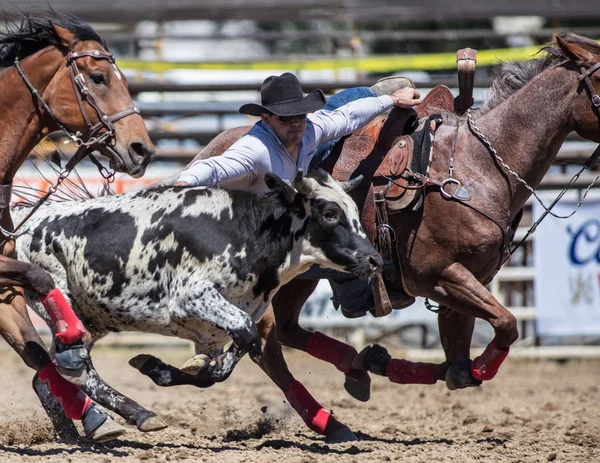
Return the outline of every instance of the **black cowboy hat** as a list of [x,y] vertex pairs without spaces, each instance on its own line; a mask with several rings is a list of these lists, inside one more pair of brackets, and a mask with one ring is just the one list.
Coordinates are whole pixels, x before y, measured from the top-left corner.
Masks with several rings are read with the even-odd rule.
[[315,89],[309,95],[304,95],[298,78],[292,73],[287,72],[279,76],[271,76],[265,79],[261,86],[261,105],[254,103],[243,104],[238,111],[242,114],[246,114],[255,116],[259,116],[264,113],[271,113],[280,116],[292,116],[309,113],[322,108],[326,104],[326,99],[321,89]]

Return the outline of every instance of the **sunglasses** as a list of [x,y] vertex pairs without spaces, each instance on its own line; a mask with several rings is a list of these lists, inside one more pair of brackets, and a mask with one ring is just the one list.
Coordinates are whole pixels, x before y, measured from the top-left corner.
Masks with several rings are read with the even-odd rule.
[[297,119],[299,121],[305,120],[307,116],[307,114],[298,114],[300,115],[288,116],[277,116],[281,122],[287,123],[295,119]]

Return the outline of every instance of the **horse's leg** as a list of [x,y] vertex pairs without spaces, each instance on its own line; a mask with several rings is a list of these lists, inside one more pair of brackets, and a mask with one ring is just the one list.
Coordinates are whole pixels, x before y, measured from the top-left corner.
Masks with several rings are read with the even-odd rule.
[[295,279],[282,287],[275,296],[272,302],[277,323],[277,336],[282,344],[308,353],[314,357],[332,364],[339,370],[345,374],[345,381],[344,386],[348,393],[358,400],[363,401],[368,401],[370,397],[370,387],[371,381],[367,372],[362,369],[357,369],[352,366],[352,362],[357,353],[353,347],[318,332],[310,332],[301,327],[298,322],[299,315],[303,305],[318,284],[317,280],[305,280]]
[[446,368],[445,380],[447,385],[451,390],[481,385],[481,381],[475,380],[467,368],[470,364],[470,348],[475,321],[473,316],[455,311],[446,306],[440,306],[440,310],[438,314],[438,325],[441,343],[446,357],[444,364]]
[[260,351],[251,353],[251,357],[284,393],[291,406],[295,409],[309,428],[318,433],[326,436],[326,441],[332,443],[358,440],[348,427],[342,424],[320,405],[300,382],[294,379],[286,364],[280,344],[277,338],[275,320],[272,307],[270,307],[257,326],[260,338]]
[[[84,360],[86,356],[82,341],[86,331],[81,322],[75,314],[61,291],[57,288],[51,275],[39,267],[25,262],[18,261],[4,255],[0,255],[0,287],[4,288],[19,287],[24,287],[38,294],[41,302],[51,318],[56,333],[55,337],[57,350],[55,358],[58,366],[64,374],[82,382],[85,376]],[[5,255],[13,248],[9,242],[2,250]],[[11,303],[15,290],[11,294],[7,294],[6,302]],[[18,318],[15,323],[21,323]]]
[[165,387],[186,384],[201,387],[208,387],[217,382],[224,381],[229,376],[240,359],[252,349],[258,349],[259,340],[256,326],[249,315],[228,301],[212,286],[207,286],[198,291],[178,298],[172,302],[176,306],[177,318],[175,322],[180,326],[178,331],[189,330],[189,325],[197,324],[199,321],[225,331],[233,341],[230,348],[222,355],[215,359],[205,368],[192,375],[165,363],[153,356],[145,354],[138,355],[129,361],[130,365],[151,378],[157,385]]
[[[402,384],[434,384],[439,380],[446,380],[450,377],[448,371],[450,365],[458,365],[466,359],[469,360],[470,344],[474,326],[474,317],[454,311],[445,306],[441,306],[438,316],[438,322],[441,341],[446,357],[446,361],[440,364],[421,362],[413,362],[402,359],[392,359],[386,350],[378,345],[368,346],[359,353],[352,363],[357,368],[363,368],[373,373],[388,377],[391,382]],[[447,386],[454,384],[457,388],[480,385],[468,373],[464,379],[455,378],[455,384],[447,380]]]
[[129,424],[134,424],[141,432],[149,432],[161,430],[167,427],[166,423],[155,415],[156,414],[146,409],[133,400],[114,389],[105,382],[96,371],[90,359],[88,359],[87,366],[88,372],[86,384],[82,388],[91,398],[101,405],[125,418]]
[[[491,380],[495,375],[508,354],[509,349],[518,337],[517,322],[513,314],[501,305],[475,276],[460,264],[455,263],[444,270],[435,288],[431,298],[446,306],[450,307],[461,315],[448,314],[447,324],[444,328],[443,342],[447,342],[447,353],[454,357],[454,363],[449,367],[446,381],[449,388],[454,389],[479,384],[485,380]],[[473,326],[474,317],[486,320],[491,324],[494,330],[495,336],[483,353],[471,362],[469,360],[468,345]]]
[[[97,409],[95,404],[81,391],[79,387],[69,382],[59,374],[36,330],[33,326],[29,317],[26,304],[20,288],[12,288],[7,292],[3,292],[0,300],[10,300],[10,304],[0,302],[0,333],[3,337],[20,356],[27,365],[38,373],[34,382],[34,388],[53,423],[58,435],[72,441],[78,435],[70,419],[82,420],[86,433],[93,439],[98,441],[116,437],[124,432],[123,428],[119,426],[105,413]],[[49,396],[39,384],[43,380],[53,397],[51,401]],[[55,398],[59,398],[62,407],[58,405]]]

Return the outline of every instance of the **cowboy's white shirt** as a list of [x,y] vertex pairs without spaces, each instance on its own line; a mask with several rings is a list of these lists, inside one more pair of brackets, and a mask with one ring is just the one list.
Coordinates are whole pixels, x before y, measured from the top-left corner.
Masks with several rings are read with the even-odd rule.
[[220,156],[197,161],[179,175],[178,181],[184,181],[192,186],[217,186],[260,193],[265,193],[268,189],[264,181],[264,174],[271,172],[288,181],[292,181],[299,168],[307,172],[311,161],[320,143],[348,135],[367,124],[377,116],[393,107],[393,99],[388,95],[377,96],[357,99],[332,111],[323,109],[307,115],[307,130],[300,143],[297,164],[291,157],[279,139],[271,129],[261,121],[257,122],[246,135],[242,137]]

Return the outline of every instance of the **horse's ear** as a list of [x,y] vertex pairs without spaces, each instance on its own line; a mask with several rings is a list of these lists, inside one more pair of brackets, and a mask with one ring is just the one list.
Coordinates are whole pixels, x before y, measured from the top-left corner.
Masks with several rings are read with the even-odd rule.
[[569,42],[565,40],[561,37],[557,35],[555,38],[558,45],[566,56],[575,63],[580,66],[595,64],[597,62],[597,58],[594,54],[578,45]]
[[71,31],[63,27],[59,26],[55,24],[52,24],[57,38],[60,45],[68,49],[72,48],[72,47],[76,40],[75,34]]

